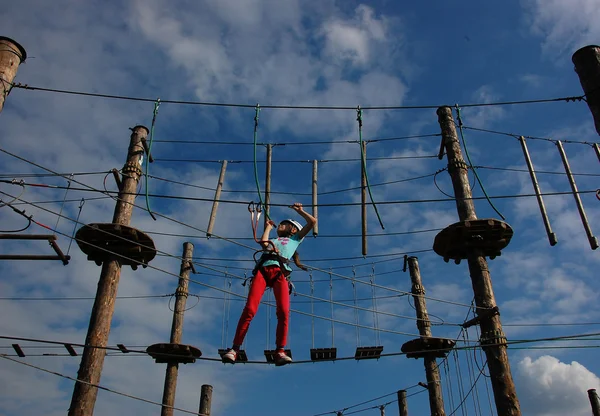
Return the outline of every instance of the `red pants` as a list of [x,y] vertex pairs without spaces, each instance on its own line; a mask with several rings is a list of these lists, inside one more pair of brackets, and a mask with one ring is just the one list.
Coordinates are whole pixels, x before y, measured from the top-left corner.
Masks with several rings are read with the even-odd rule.
[[277,329],[276,330],[276,344],[277,348],[282,348],[286,346],[287,338],[290,304],[288,282],[278,266],[267,266],[263,268],[265,275],[259,270],[252,280],[247,301],[238,323],[233,343],[236,346],[241,346],[249,328],[250,323],[256,314],[261,299],[267,287],[272,287],[276,302]]

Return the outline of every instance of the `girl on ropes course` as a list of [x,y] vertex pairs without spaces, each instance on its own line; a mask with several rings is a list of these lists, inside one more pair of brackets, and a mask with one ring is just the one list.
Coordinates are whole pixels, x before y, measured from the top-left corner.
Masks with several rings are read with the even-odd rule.
[[[247,301],[238,323],[232,346],[222,357],[222,362],[234,364],[251,322],[257,312],[260,301],[267,287],[272,288],[276,302],[276,314],[277,318],[275,366],[282,366],[293,361],[284,351],[287,339],[290,305],[291,283],[289,279],[292,270],[288,264],[291,258],[300,269],[307,270],[299,261],[296,250],[310,230],[315,226],[317,220],[303,209],[302,204],[296,203],[290,207],[307,221],[303,228],[300,223],[291,219],[282,220],[277,227],[277,238],[269,240],[270,231],[277,225],[271,220],[267,221],[261,240],[256,240],[262,247],[262,254],[254,269]],[[253,221],[253,231],[256,232],[253,209],[249,207]]]

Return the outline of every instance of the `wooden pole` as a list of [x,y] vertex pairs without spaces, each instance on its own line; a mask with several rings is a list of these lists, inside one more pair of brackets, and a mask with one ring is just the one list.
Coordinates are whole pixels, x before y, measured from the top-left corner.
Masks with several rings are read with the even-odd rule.
[[228,162],[225,160],[223,160],[219,177],[212,208],[206,235],[209,237],[212,235],[212,231],[213,229],[220,198],[222,187],[224,182],[224,178]]
[[577,50],[572,56],[572,61],[575,67],[575,71],[578,76],[584,92],[586,96],[586,100],[593,117],[597,133],[600,135],[600,46],[590,45]]
[[213,387],[210,385],[202,385],[201,390],[201,397],[199,411],[199,415],[204,416],[210,416],[211,411],[211,407]]
[[6,37],[0,36],[0,112],[2,111],[6,98],[10,92],[14,78],[15,78],[20,64],[25,62],[27,55],[25,50],[18,42]]
[[[421,338],[432,338],[431,325],[426,307],[425,290],[421,278],[419,266],[417,258],[412,256],[407,258],[412,286],[411,290],[414,300],[417,318],[417,325]],[[445,416],[442,388],[439,371],[435,357],[429,356],[424,356],[424,362],[427,381],[431,414],[433,416]]]
[[547,213],[543,200],[538,181],[534,169],[527,146],[525,138],[521,135],[519,138],[526,162],[529,171],[533,186],[541,213],[544,224],[551,247],[552,246],[556,245],[558,241],[556,235],[552,230]]
[[[497,413],[504,416],[520,416],[521,412],[507,354],[506,342],[499,316],[494,314],[482,315],[480,320],[481,334],[480,341],[485,352],[493,389]],[[448,170],[452,179],[458,214],[461,221],[477,219],[467,174],[467,165],[464,160],[457,135],[451,108],[446,106],[438,108],[437,113],[448,160]],[[468,257],[468,265],[478,314],[482,311],[489,311],[496,306],[492,283],[486,258],[478,250],[473,250]]]
[[[85,347],[82,356],[77,378],[92,385],[77,382],[76,381],[68,414],[70,416],[92,416],[97,395],[97,388],[93,386],[99,383],[106,351],[103,347],[107,346],[117,293],[121,270],[121,263],[115,255],[103,262],[96,295],[90,318],[85,344],[94,347]],[[122,187],[119,192],[112,223],[123,225],[129,225],[136,196],[137,186],[142,173],[141,162],[144,151],[142,144],[142,138],[146,138],[149,132],[145,126],[137,126],[132,129],[126,162],[123,171],[128,173],[122,177]]]
[[408,416],[407,397],[406,390],[399,390],[397,393],[399,409],[399,416]]
[[556,144],[560,154],[573,194],[580,216],[583,225],[588,238],[589,243],[592,249],[593,250],[598,249],[599,245],[597,238],[594,236],[589,223],[584,209],[583,204],[579,195],[577,186],[573,175],[572,174],[568,160],[561,141],[557,141]]
[[[170,339],[170,344],[180,344],[182,337],[185,307],[188,295],[188,286],[194,245],[188,241],[183,244],[183,252],[180,270],[180,276],[176,293],[176,297],[173,316]],[[169,363],[167,364],[162,404],[167,406],[161,407],[161,416],[172,416],[175,400],[178,371],[178,363]]]
[[313,216],[317,221],[313,228],[313,236],[317,237],[318,233],[318,210],[317,201],[318,193],[317,186],[318,164],[318,160],[313,160],[312,179],[312,210]]
[[589,389],[588,391],[588,395],[592,409],[593,416],[600,416],[600,402],[596,389]]
[[265,212],[264,219],[264,224],[265,228],[269,219],[270,211],[269,207],[270,203],[271,187],[271,175],[272,153],[272,148],[273,148],[272,144],[267,144],[266,153],[266,170],[265,193],[264,208]]
[[[367,206],[366,202],[367,188],[365,167],[365,163],[361,163],[361,209],[362,231],[362,255],[365,256],[367,255]],[[366,159],[366,144],[364,141],[362,144],[362,149],[364,156],[365,161]]]

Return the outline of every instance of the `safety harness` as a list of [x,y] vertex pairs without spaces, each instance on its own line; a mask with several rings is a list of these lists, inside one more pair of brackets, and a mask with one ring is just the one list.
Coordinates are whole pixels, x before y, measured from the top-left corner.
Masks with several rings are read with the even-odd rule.
[[[250,279],[253,279],[260,270],[264,277],[266,274],[263,266],[266,261],[273,260],[279,264],[279,274],[275,277],[279,277],[280,274],[284,276],[288,282],[289,294],[296,293],[294,284],[290,280],[291,271],[285,268],[285,265],[289,264],[289,259],[279,255],[277,248],[272,241],[262,241],[257,239],[256,232],[260,216],[262,211],[261,204],[256,204],[256,209],[254,201],[249,203],[248,210],[251,215],[251,220],[254,239],[256,243],[271,245],[273,249],[267,249],[259,250],[254,253],[254,260],[256,264],[253,270]],[[262,253],[261,257],[258,260],[256,257],[258,253]],[[242,285],[246,285],[246,279]]]
[[[295,287],[290,278],[291,272],[290,270],[286,269],[284,265],[289,264],[289,260],[272,251],[263,251],[261,250],[254,253],[254,258],[256,265],[252,271],[252,275],[249,279],[253,279],[260,270],[262,275],[266,277],[266,273],[264,267],[264,263],[267,261],[272,260],[276,261],[279,265],[279,271],[275,278],[282,274],[286,279],[288,283],[289,293],[296,293]],[[256,254],[262,253],[261,257],[257,261]]]

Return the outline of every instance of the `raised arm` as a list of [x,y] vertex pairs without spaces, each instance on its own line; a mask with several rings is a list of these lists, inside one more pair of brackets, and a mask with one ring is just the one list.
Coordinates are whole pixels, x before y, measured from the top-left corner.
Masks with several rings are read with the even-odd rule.
[[298,239],[304,238],[312,228],[316,225],[317,221],[314,217],[304,210],[301,203],[295,203],[290,207],[306,220],[306,224],[297,234]]
[[260,245],[261,245],[263,249],[267,249],[269,246],[269,237],[271,229],[275,226],[275,224],[272,220],[268,220],[266,224],[263,234],[260,241]]

